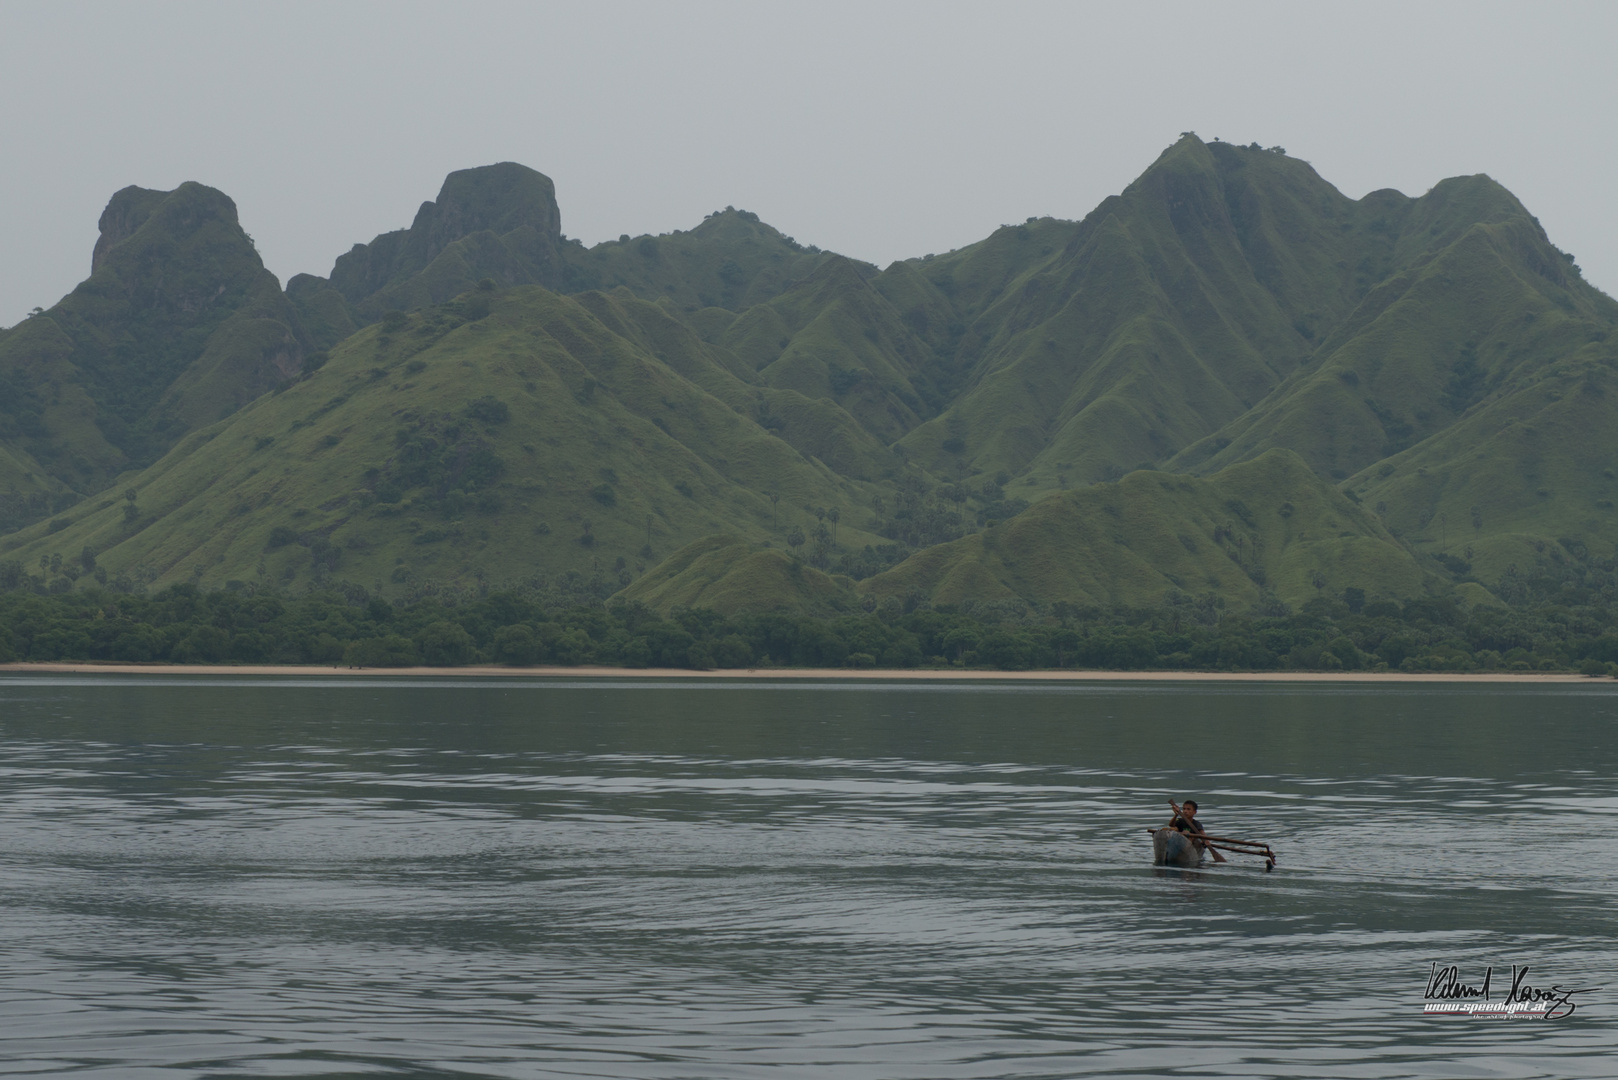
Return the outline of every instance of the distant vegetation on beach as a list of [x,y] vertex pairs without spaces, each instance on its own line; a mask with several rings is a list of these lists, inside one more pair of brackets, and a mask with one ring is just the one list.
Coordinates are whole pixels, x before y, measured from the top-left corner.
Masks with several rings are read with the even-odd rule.
[[782,612],[723,615],[711,609],[676,607],[664,615],[638,602],[601,603],[604,587],[574,576],[504,592],[426,597],[400,606],[357,590],[298,594],[172,586],[152,595],[117,594],[97,587],[65,594],[0,593],[0,661],[113,661],[149,663],[339,664],[365,667],[454,666],[474,664],[713,668],[781,667],[1179,670],[1559,671],[1618,676],[1618,577],[1609,571],[1571,572],[1510,579],[1515,605],[1480,605],[1466,611],[1451,597],[1371,601],[1352,587],[1340,598],[1317,598],[1295,613],[1283,608],[1232,612],[1215,599],[1140,609],[1100,610],[1059,602],[1042,611],[1005,601],[940,606],[888,597],[857,613],[825,618]]

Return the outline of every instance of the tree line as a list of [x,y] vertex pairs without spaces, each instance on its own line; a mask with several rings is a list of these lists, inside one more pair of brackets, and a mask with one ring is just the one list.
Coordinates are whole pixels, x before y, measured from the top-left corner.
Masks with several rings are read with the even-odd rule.
[[1218,598],[1177,596],[1154,608],[1105,610],[1058,603],[1043,607],[1002,602],[948,606],[890,597],[861,611],[824,618],[784,612],[726,616],[706,609],[677,609],[667,614],[602,598],[588,588],[537,583],[430,595],[395,604],[348,583],[294,595],[248,586],[212,591],[182,584],[148,594],[89,585],[67,593],[18,588],[0,593],[0,661],[76,661],[349,665],[363,667],[476,664],[712,668],[784,667],[1179,670],[1564,671],[1618,676],[1618,581],[1612,571],[1587,565],[1501,582],[1513,605],[1465,607],[1443,596],[1369,602],[1355,589],[1290,610],[1276,603],[1259,612],[1229,613]]

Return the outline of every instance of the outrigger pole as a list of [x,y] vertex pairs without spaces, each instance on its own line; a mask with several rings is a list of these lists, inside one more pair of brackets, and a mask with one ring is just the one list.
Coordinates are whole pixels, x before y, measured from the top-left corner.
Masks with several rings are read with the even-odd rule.
[[[1277,857],[1268,844],[1257,842],[1197,834],[1191,838],[1204,846],[1234,853],[1255,855],[1265,858],[1267,871],[1273,869]],[[1148,827],[1144,830],[1151,834],[1157,832],[1158,828]]]

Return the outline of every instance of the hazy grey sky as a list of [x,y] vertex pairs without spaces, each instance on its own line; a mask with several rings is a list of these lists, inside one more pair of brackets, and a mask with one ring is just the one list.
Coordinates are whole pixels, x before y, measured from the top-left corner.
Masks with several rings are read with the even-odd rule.
[[516,159],[555,179],[566,233],[586,241],[690,227],[725,204],[752,210],[797,239],[878,263],[961,246],[1035,213],[1077,218],[1138,175],[1179,132],[1287,147],[1351,197],[1386,186],[1417,195],[1448,175],[1487,172],[1515,192],[1598,286],[1618,291],[1618,205],[1612,194],[1618,4],[1363,3],[645,3],[22,3],[3,4],[5,62],[0,67],[0,325],[51,304],[87,275],[98,215],[113,191],[132,183],[165,190],[192,178],[229,193],[272,271],[324,273],[351,244],[406,224],[452,169]]

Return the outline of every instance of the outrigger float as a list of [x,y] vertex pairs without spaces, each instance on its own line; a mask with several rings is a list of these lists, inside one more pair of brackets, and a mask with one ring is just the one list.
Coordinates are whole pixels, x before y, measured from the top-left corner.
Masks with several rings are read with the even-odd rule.
[[[1201,834],[1186,834],[1168,825],[1160,828],[1146,828],[1153,838],[1154,864],[1163,866],[1194,867],[1200,864],[1205,850],[1218,862],[1226,861],[1219,852],[1254,855],[1264,858],[1266,873],[1274,869],[1276,856],[1269,844]],[[1181,813],[1180,808],[1171,799],[1169,803],[1178,818]]]

